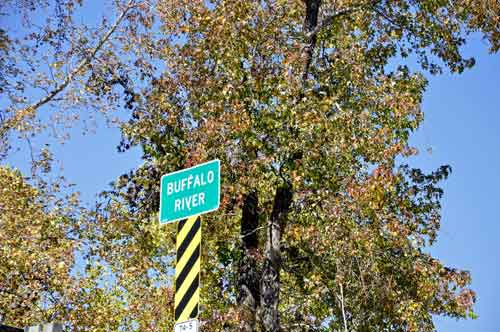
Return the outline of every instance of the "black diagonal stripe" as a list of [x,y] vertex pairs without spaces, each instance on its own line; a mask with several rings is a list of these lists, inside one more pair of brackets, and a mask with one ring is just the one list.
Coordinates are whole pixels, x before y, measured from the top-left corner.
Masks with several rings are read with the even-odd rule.
[[179,290],[182,285],[182,284],[189,273],[192,269],[198,258],[200,253],[200,244],[198,244],[193,253],[182,270],[179,274],[176,279],[176,291]]
[[176,321],[177,321],[184,310],[189,301],[198,287],[199,283],[199,277],[195,278],[190,286],[184,295],[178,306],[175,309],[175,317]]
[[181,261],[182,256],[187,248],[199,229],[200,229],[200,218],[198,217],[192,227],[189,231],[186,236],[182,241],[182,242],[177,251],[177,262]]
[[197,304],[192,311],[189,317],[190,318],[196,318],[198,314],[198,304]]
[[186,223],[187,222],[187,218],[185,219],[183,219],[178,222],[178,231],[176,232],[180,233],[183,227]]

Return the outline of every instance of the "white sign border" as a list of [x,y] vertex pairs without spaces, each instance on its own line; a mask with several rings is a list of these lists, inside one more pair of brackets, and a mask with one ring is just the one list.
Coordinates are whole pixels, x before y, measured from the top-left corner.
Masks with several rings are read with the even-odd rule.
[[160,182],[160,207],[158,216],[158,220],[160,225],[164,225],[168,224],[194,216],[194,215],[189,216],[167,221],[168,222],[162,222],[161,218],[162,204],[162,188],[163,178],[177,173],[184,172],[188,170],[192,170],[210,163],[216,162],[218,167],[219,176],[218,187],[218,192],[219,194],[217,198],[217,205],[214,209],[208,210],[202,213],[205,214],[217,210],[220,206],[221,179],[221,175],[220,166],[221,164],[219,159],[214,159],[188,168],[187,168],[172,172],[162,175]]

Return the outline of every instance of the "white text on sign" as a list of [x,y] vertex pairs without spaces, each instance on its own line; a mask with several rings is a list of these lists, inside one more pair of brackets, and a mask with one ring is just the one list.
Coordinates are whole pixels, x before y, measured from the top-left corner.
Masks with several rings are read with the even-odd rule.
[[[180,193],[185,190],[189,190],[205,186],[214,182],[214,172],[210,170],[206,173],[196,174],[190,174],[186,177],[176,180],[167,184],[167,197],[175,193]],[[176,198],[174,202],[174,213],[182,210],[191,210],[191,209],[205,204],[205,196],[204,192],[200,192],[188,196],[184,196],[180,198]]]

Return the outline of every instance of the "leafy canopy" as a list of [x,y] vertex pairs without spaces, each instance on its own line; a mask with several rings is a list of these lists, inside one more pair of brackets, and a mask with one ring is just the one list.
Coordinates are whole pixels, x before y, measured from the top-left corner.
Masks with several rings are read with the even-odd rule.
[[[143,151],[144,164],[118,178],[93,212],[88,214],[79,235],[85,244],[81,251],[86,263],[75,297],[59,315],[78,331],[122,330],[127,331],[172,329],[172,270],[174,266],[174,225],[161,228],[157,225],[160,175],[217,157],[222,161],[223,190],[220,210],[203,217],[202,291],[202,316],[205,330],[218,331],[243,329],[242,322],[257,322],[246,326],[255,331],[276,331],[275,326],[267,321],[268,302],[276,303],[280,321],[270,322],[287,331],[434,331],[432,314],[460,318],[473,317],[474,292],[469,288],[470,273],[446,266],[425,251],[436,240],[439,229],[442,191],[438,185],[452,171],[446,165],[429,174],[404,164],[417,152],[407,141],[423,120],[422,97],[427,85],[424,73],[440,74],[445,68],[458,73],[474,65],[474,60],[462,57],[461,50],[469,33],[482,32],[494,53],[500,48],[499,6],[496,1],[387,0],[315,1],[161,1],[155,2],[130,2],[117,7],[126,22],[106,51],[98,49],[91,58],[74,55],[86,63],[58,94],[80,91],[80,101],[106,97],[112,102],[129,96],[130,119],[122,123],[121,152],[138,145]],[[248,195],[256,196],[256,245],[250,250],[241,247],[246,238],[240,234]],[[14,98],[3,122],[5,132],[30,121],[38,109]],[[242,305],[242,268],[246,263],[259,283],[276,271],[273,288],[259,287],[243,297],[252,300]],[[277,212],[278,193],[284,189],[291,195],[290,205]],[[133,87],[113,90],[122,77],[135,78]],[[43,83],[58,87],[69,78],[64,75]],[[132,64],[122,60],[131,52],[141,61]],[[90,44],[77,44],[88,50],[99,33],[89,35]],[[2,42],[0,51],[10,45]]]

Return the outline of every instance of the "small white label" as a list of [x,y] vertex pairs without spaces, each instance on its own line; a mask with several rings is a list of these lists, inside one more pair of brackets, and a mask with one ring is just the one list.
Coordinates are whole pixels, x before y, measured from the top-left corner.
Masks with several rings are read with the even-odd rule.
[[197,319],[190,319],[190,320],[182,322],[175,324],[174,328],[174,332],[199,332],[199,323]]

